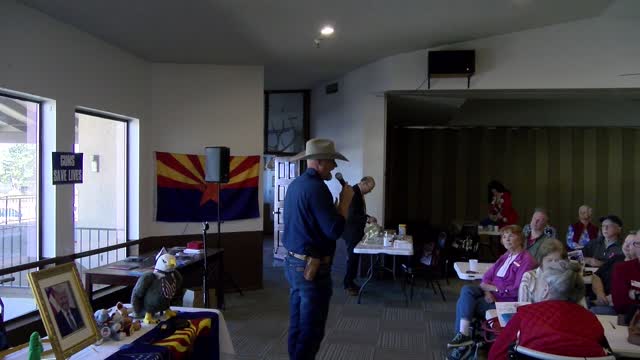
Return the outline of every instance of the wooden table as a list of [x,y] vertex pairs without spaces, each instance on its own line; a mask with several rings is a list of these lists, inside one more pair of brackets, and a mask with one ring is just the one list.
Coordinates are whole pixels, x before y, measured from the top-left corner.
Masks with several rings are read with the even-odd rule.
[[[383,244],[378,242],[372,243],[367,243],[363,240],[357,244],[357,245],[354,249],[354,253],[370,255],[370,260],[368,273],[368,277],[360,288],[357,303],[360,304],[362,295],[366,286],[372,278],[374,273],[374,267],[378,266],[384,269],[390,270],[378,264],[381,262],[382,255],[390,255],[394,256],[394,272],[395,270],[395,256],[407,256],[409,257],[413,255],[413,247],[409,248],[395,248],[392,246],[383,246]],[[411,236],[407,235],[405,239],[411,242],[413,241]],[[408,296],[403,292],[406,299],[408,303]],[[394,274],[394,280],[395,278],[395,272]]]
[[640,346],[632,344],[627,341],[628,333],[628,327],[619,325],[617,323],[617,316],[605,315],[596,315],[598,319],[603,327],[605,332],[605,336],[615,355],[618,356],[630,358],[640,358]]
[[[85,273],[85,290],[90,301],[92,301],[93,284],[134,286],[141,275],[147,271],[152,271],[155,264],[155,257],[157,252],[141,255],[146,261],[139,263],[133,262],[121,261],[87,270]],[[223,261],[224,249],[216,249],[210,248],[206,250],[207,256],[207,264],[209,275],[209,279],[213,278],[215,285],[217,301],[217,308],[224,309],[224,268]],[[179,259],[177,269],[181,274],[183,278],[183,288],[187,288],[202,287],[203,277],[203,255],[194,256],[192,261],[183,261]],[[130,270],[114,269],[113,266],[132,264],[140,266]],[[211,284],[211,280],[209,280],[207,285]]]

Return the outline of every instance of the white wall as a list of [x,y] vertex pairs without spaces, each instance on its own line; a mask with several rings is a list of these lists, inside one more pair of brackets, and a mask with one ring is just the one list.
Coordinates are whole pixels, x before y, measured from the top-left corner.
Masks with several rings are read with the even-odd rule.
[[[31,95],[45,101],[40,125],[44,134],[42,172],[44,256],[73,254],[73,189],[71,185],[51,186],[51,151],[72,151],[74,140],[74,113],[78,106],[133,118],[129,126],[129,239],[137,239],[155,235],[178,235],[184,233],[199,233],[199,226],[191,226],[185,229],[184,224],[164,224],[154,222],[155,167],[153,150],[203,154],[204,146],[217,144],[230,146],[234,155],[262,155],[263,143],[263,67],[196,65],[153,65],[72,27],[61,23],[40,12],[11,0],[2,0],[0,4],[0,42],[2,49],[0,59],[0,91]],[[249,231],[261,229],[261,219],[249,220],[225,224],[222,231]]]
[[[150,68],[147,63],[106,43],[12,0],[0,1],[0,42],[2,49],[0,60],[0,89],[9,89],[20,93],[36,95],[47,101],[42,109],[41,128],[45,134],[43,148],[42,182],[43,186],[43,236],[46,244],[53,245],[58,238],[56,246],[45,246],[44,251],[45,256],[59,255],[73,253],[73,189],[71,185],[51,186],[51,164],[50,155],[52,151],[72,151],[74,140],[74,115],[77,105],[125,115],[133,118],[148,120],[150,104],[149,84]],[[145,136],[136,129],[141,125],[134,120],[132,132],[135,141],[139,142],[143,153],[147,145]],[[137,220],[138,206],[137,191],[130,199],[131,219]],[[130,238],[138,238],[141,230],[137,221],[130,221]],[[136,171],[130,171],[130,184],[136,190],[144,186],[138,182]],[[131,168],[138,168],[136,150],[133,159],[137,162],[131,164]],[[143,197],[140,202],[152,201]]]
[[[153,120],[151,150],[156,151],[196,154],[204,154],[204,146],[230,146],[232,155],[261,155],[263,151],[264,123],[263,66],[227,66],[203,65],[153,64],[152,69],[152,116]],[[185,223],[166,223],[153,221],[155,207],[143,208],[143,213],[149,225],[149,235],[167,235],[199,232],[200,224],[191,224],[185,229]],[[222,225],[222,232],[247,231],[262,231],[262,218],[228,222]],[[154,164],[153,154],[150,153],[144,163]],[[260,184],[260,210],[262,211],[262,188]],[[154,182],[148,188],[155,194],[155,176]]]
[[[538,89],[561,88],[627,88],[640,87],[640,77],[623,77],[619,74],[640,72],[640,47],[636,37],[640,30],[640,19],[624,19],[607,15],[600,17],[466,42],[443,47],[453,49],[476,49],[477,71],[471,82],[471,89]],[[312,104],[312,136],[341,137],[344,132],[363,139],[362,148],[352,150],[361,154],[363,161],[350,163],[354,173],[365,173],[374,177],[380,185],[384,175],[385,113],[384,104],[379,97],[386,90],[416,90],[425,78],[427,66],[427,49],[393,56],[364,66],[338,79],[342,86],[339,95],[343,100],[336,111],[329,110],[332,102],[326,98],[337,95],[324,95],[324,83],[313,89]],[[466,89],[466,79],[433,79],[432,89]],[[384,195],[381,187],[368,198],[368,209],[375,209],[377,218],[382,220]],[[359,115],[361,119],[350,119],[348,124],[344,124],[345,118]],[[339,129],[341,133],[325,131],[319,129]]]
[[[126,173],[125,163],[126,159],[126,124],[122,122],[102,119],[98,117],[78,113],[78,138],[79,152],[83,152],[83,183],[75,185],[78,193],[78,218],[76,226],[81,227],[124,229],[126,220],[123,212],[126,195],[126,184],[124,180]],[[92,171],[93,156],[98,156],[98,164],[97,171]],[[118,231],[119,241],[125,235]],[[94,234],[93,241],[97,240]]]

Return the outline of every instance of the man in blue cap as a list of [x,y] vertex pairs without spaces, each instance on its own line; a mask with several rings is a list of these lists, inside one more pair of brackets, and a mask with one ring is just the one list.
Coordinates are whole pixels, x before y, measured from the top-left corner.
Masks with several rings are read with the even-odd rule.
[[305,151],[295,156],[291,160],[307,160],[307,170],[293,181],[287,189],[284,207],[284,225],[283,244],[288,251],[285,261],[285,275],[290,285],[290,317],[288,347],[289,356],[291,360],[314,359],[324,335],[324,330],[329,308],[329,302],[332,294],[331,267],[337,239],[342,235],[349,208],[354,192],[348,184],[343,185],[337,204],[333,202],[333,197],[324,181],[332,180],[331,171],[337,167],[336,159],[348,161],[343,155],[335,151],[334,142],[324,139],[312,139],[307,142]]

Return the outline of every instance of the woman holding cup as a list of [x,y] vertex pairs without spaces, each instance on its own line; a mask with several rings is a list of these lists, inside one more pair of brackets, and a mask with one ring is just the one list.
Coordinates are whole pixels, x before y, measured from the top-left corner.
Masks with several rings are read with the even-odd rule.
[[518,301],[518,290],[523,274],[537,266],[536,260],[525,250],[522,229],[516,225],[507,225],[500,230],[502,243],[507,251],[497,261],[484,275],[480,285],[467,285],[462,288],[457,304],[455,328],[459,331],[448,344],[449,348],[467,346],[473,343],[470,332],[471,322],[474,316],[484,317],[484,313],[490,309],[495,309],[495,301],[506,302]]

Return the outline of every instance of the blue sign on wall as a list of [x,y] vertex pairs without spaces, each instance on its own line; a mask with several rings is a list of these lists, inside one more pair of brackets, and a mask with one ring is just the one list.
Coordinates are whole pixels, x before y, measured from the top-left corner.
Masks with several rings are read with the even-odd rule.
[[53,152],[52,166],[53,170],[53,185],[83,183],[83,153],[59,152]]

